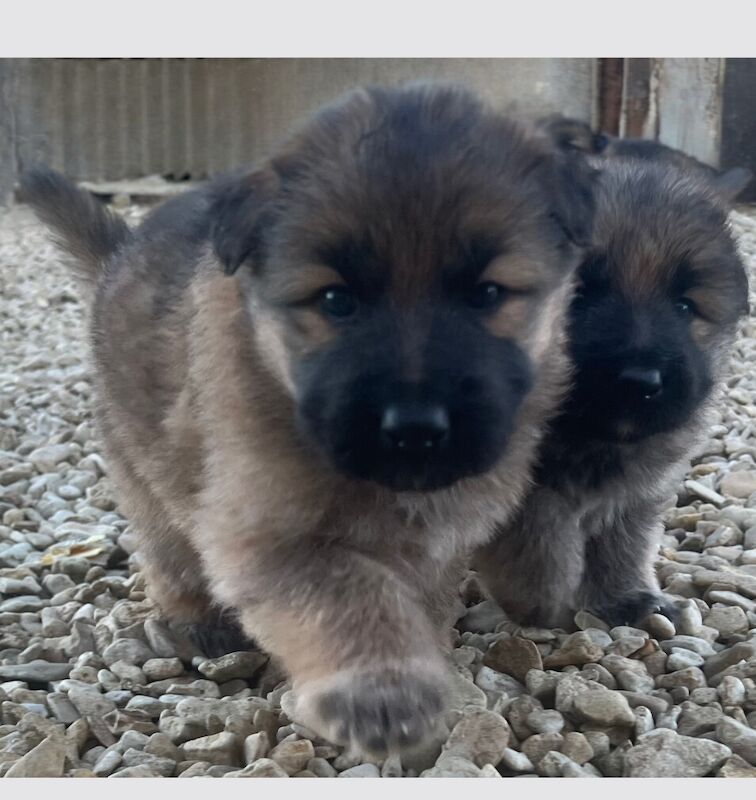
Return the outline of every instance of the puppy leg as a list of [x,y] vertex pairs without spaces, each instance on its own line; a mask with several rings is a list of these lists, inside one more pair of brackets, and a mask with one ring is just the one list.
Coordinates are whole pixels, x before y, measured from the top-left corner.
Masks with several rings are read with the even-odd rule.
[[207,615],[211,605],[199,554],[188,539],[176,525],[172,523],[164,507],[145,485],[124,479],[124,466],[120,464],[115,472],[117,485],[121,488],[121,507],[133,524],[138,540],[138,559],[141,570],[145,573],[147,594],[171,620],[181,623],[188,623],[201,620]]
[[255,645],[243,634],[237,617],[232,611],[218,607],[211,598],[204,573],[200,554],[177,524],[172,522],[166,508],[149,488],[145,480],[138,477],[125,459],[110,454],[111,471],[122,494],[122,507],[134,524],[139,544],[138,555],[140,566],[145,575],[147,594],[159,607],[164,615],[187,635],[208,657],[216,657],[234,651],[249,649]]
[[219,577],[218,590],[226,601],[239,607],[244,631],[281,660],[291,677],[297,699],[296,719],[334,742],[355,746],[367,753],[385,753],[391,749],[408,747],[430,735],[442,710],[447,671],[439,635],[423,609],[420,570],[410,580],[391,565],[340,544],[294,542],[269,550],[257,538],[231,556],[225,547],[208,550],[209,571]]
[[645,510],[627,512],[611,526],[588,538],[585,552],[586,568],[580,594],[583,605],[611,625],[636,624],[651,613],[659,612],[673,619],[676,613],[674,605],[662,596],[653,568],[653,556],[657,545],[659,530],[656,515]]
[[440,573],[435,581],[428,581],[423,590],[423,606],[430,622],[438,632],[444,642],[451,646],[452,629],[460,614],[464,613],[464,605],[461,600],[459,590],[461,584],[468,571],[469,557],[461,557],[455,559],[444,569]]
[[236,612],[230,609],[218,608],[212,608],[202,621],[185,624],[179,627],[185,634],[208,658],[214,658],[234,652],[257,649],[257,644],[244,633]]
[[538,489],[530,495],[515,522],[500,531],[495,539],[475,554],[474,565],[479,572],[486,590],[513,620],[523,624],[551,627],[565,627],[571,623],[583,568],[582,537],[563,498],[547,489]]
[[236,651],[252,649],[255,645],[243,632],[237,615],[233,610],[224,608],[215,603],[209,594],[199,553],[175,528],[165,525],[157,529],[153,520],[149,529],[142,529],[140,536],[140,558],[146,578],[147,593],[157,604],[165,616],[196,644],[205,655],[212,658]]

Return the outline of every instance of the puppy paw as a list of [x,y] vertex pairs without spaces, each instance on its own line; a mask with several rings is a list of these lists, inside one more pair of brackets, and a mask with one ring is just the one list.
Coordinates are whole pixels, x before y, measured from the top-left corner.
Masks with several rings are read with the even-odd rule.
[[428,738],[439,723],[444,706],[442,693],[444,688],[443,678],[437,674],[419,675],[411,671],[387,670],[343,673],[316,686],[304,685],[297,692],[297,715],[305,725],[314,729],[330,741],[353,748],[370,755],[381,755],[398,750],[405,751],[421,744]]
[[674,622],[678,614],[678,609],[662,593],[640,590],[623,595],[601,604],[593,604],[592,611],[611,626],[628,625],[636,625],[646,619],[650,614],[657,613],[664,615]]
[[255,643],[245,635],[235,616],[224,611],[216,614],[206,621],[188,624],[183,627],[183,632],[201,651],[207,658],[216,658],[234,652],[256,649]]
[[543,628],[559,628],[568,629],[573,621],[575,612],[567,605],[562,603],[552,603],[539,605],[525,613],[518,615],[517,622],[523,626],[531,626]]

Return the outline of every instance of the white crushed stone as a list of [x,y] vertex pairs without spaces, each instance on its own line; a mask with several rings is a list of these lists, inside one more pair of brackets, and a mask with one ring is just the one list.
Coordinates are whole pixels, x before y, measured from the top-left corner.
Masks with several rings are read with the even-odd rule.
[[[709,438],[678,491],[678,505],[668,510],[656,567],[662,584],[683,609],[677,629],[664,618],[650,618],[645,630],[609,627],[588,613],[578,614],[579,634],[515,627],[487,604],[476,607],[473,580],[465,594],[471,607],[460,624],[454,655],[456,707],[447,713],[448,742],[437,741],[402,762],[395,756],[371,764],[316,737],[287,717],[280,704],[289,687],[264,671],[249,679],[250,656],[210,663],[169,630],[147,599],[134,555],[134,534],[117,511],[93,429],[83,310],[66,269],[29,211],[19,206],[0,213],[0,695],[0,775],[360,777],[438,775],[497,776],[756,775],[756,316],[745,321],[732,355],[732,371]],[[511,676],[481,663],[492,643],[519,635],[536,644],[512,649],[533,659],[560,666]],[[756,211],[740,208],[731,218],[756,287]],[[122,210],[128,219],[137,219],[145,210],[134,206]]]

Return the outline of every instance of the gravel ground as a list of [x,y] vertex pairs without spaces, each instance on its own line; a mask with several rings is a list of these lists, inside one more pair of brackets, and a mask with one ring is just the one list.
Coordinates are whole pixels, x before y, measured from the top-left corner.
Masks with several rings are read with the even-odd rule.
[[[15,207],[0,218],[0,776],[293,776],[297,777],[460,776],[756,776],[756,319],[747,320],[732,357],[732,376],[709,439],[665,517],[666,529],[658,559],[659,579],[683,610],[677,631],[664,617],[650,617],[646,630],[609,627],[584,612],[576,615],[577,633],[516,627],[481,597],[472,575],[462,589],[468,608],[458,625],[455,690],[445,738],[410,758],[367,764],[296,725],[286,716],[288,687],[260,653],[237,653],[210,661],[170,630],[145,596],[128,522],[118,514],[93,429],[82,310],[64,267],[28,211]],[[732,217],[752,273],[756,273],[756,211],[743,209]],[[132,206],[123,213],[136,219],[143,211]]]

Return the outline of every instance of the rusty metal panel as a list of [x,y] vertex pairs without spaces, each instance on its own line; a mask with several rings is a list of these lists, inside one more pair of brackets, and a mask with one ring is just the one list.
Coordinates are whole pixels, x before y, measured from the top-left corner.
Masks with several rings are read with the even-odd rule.
[[[714,58],[680,59],[668,58],[628,58],[623,60],[621,116],[619,130],[621,136],[654,140],[683,151],[713,166],[719,165],[720,153],[723,87],[726,60]],[[612,132],[609,126],[614,119],[606,110],[616,108],[615,86],[611,79],[607,80],[603,68],[599,99],[603,129]]]
[[306,114],[350,88],[365,83],[398,84],[409,80],[436,79],[467,83],[498,107],[531,114],[559,111],[595,122],[596,59],[22,59],[11,62],[18,74],[15,102],[18,118],[15,151],[16,169],[40,160],[79,180],[110,180],[159,174],[179,179],[198,178],[262,158]]
[[598,122],[597,128],[601,131],[615,136],[620,134],[621,129],[623,98],[623,88],[626,59],[618,58],[600,58],[599,63]]

